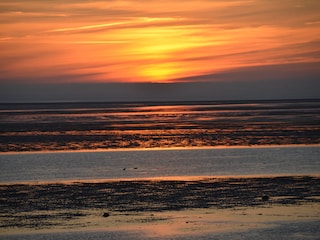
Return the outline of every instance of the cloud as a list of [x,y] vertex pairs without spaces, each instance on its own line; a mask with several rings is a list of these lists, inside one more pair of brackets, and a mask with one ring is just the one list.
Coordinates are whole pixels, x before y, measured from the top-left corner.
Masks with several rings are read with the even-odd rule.
[[246,81],[255,82],[258,84],[263,81],[279,81],[286,82],[290,85],[290,81],[294,80],[303,82],[307,79],[314,81],[320,79],[320,73],[318,70],[320,67],[320,61],[315,63],[297,63],[289,64],[257,66],[233,69],[216,73],[212,73],[188,77],[184,78],[176,79],[175,80],[183,82],[219,82],[223,81],[232,82],[239,82]]
[[[319,63],[320,59],[319,54],[319,32],[318,28],[320,3],[316,0],[305,1],[295,0],[276,1],[272,0],[232,0],[228,1],[196,0],[185,1],[171,0],[134,0],[115,0],[105,1],[69,0],[45,1],[7,0],[0,3],[0,20],[1,24],[0,45],[2,52],[0,59],[0,81],[17,80],[24,77],[30,81],[37,78],[46,81],[63,76],[62,80],[68,82],[85,81],[89,82],[112,81],[147,81],[152,82],[179,81],[185,79],[197,81],[193,76],[199,76],[204,80],[208,76],[218,76],[222,73],[231,73],[244,69],[247,74],[254,74],[247,69],[258,69],[265,75],[265,69],[277,66],[284,69],[289,64]],[[308,70],[315,74],[319,73],[319,69],[313,68]],[[295,77],[294,71],[290,71],[286,75]],[[300,77],[304,74],[301,69]]]

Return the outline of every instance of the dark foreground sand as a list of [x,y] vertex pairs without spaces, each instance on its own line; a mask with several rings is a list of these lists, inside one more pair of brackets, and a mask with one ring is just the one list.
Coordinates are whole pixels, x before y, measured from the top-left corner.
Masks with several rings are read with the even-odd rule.
[[54,183],[30,184],[9,184],[0,186],[0,239],[47,239],[49,235],[54,239],[84,239],[89,238],[88,233],[92,239],[129,239],[154,238],[164,239],[171,238],[183,239],[206,238],[214,235],[216,239],[232,238],[237,239],[270,239],[317,239],[320,233],[320,176],[286,176],[284,177],[233,178],[218,178],[171,180],[143,180],[125,181]]

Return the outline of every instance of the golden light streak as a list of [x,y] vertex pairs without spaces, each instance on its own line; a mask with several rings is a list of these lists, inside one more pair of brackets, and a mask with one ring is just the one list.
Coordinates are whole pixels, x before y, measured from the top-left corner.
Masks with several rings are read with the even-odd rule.
[[132,22],[116,22],[114,23],[110,23],[100,24],[89,26],[83,26],[79,27],[67,28],[55,29],[47,31],[48,32],[61,32],[68,31],[81,30],[90,29],[106,27],[121,25],[127,24]]
[[133,18],[133,19],[129,21],[117,22],[106,23],[93,25],[85,26],[74,27],[68,28],[62,28],[50,30],[46,31],[49,32],[59,32],[72,31],[85,30],[99,28],[111,27],[121,25],[133,24],[138,23],[142,23],[146,22],[147,23],[159,21],[172,21],[183,20],[183,18],[167,18],[169,17],[163,18],[159,18],[143,17],[139,17],[137,18]]

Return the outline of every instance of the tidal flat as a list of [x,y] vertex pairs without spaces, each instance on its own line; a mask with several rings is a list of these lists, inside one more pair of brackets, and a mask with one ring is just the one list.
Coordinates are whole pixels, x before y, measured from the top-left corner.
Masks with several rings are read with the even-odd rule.
[[[232,229],[243,232],[252,229],[264,229],[276,226],[275,222],[282,225],[289,221],[298,225],[305,224],[309,221],[311,225],[319,226],[320,218],[320,176],[289,176],[275,177],[210,178],[178,180],[119,180],[100,182],[70,182],[15,184],[1,184],[0,189],[0,239],[21,239],[26,238],[14,238],[15,234],[51,234],[58,232],[72,232],[87,231],[102,232],[133,232],[145,235],[136,237],[140,238],[178,236],[182,237],[191,235],[229,234]],[[314,226],[307,235],[318,234]],[[302,232],[296,233],[302,235],[305,228],[302,228]]]
[[320,100],[273,100],[253,101],[216,101],[200,102],[114,103],[14,103],[0,104],[0,152],[64,151],[75,150],[118,149],[191,147],[238,146],[291,145],[320,144],[320,129],[319,125],[320,105]]

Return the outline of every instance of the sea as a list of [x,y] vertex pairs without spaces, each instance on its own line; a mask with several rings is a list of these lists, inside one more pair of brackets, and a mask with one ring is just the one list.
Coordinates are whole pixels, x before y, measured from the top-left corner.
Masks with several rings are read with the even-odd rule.
[[204,177],[282,175],[307,175],[320,173],[320,99],[307,100],[216,101],[196,102],[127,102],[114,103],[94,102],[50,103],[0,103],[0,183],[75,181],[97,181],[122,179]]

